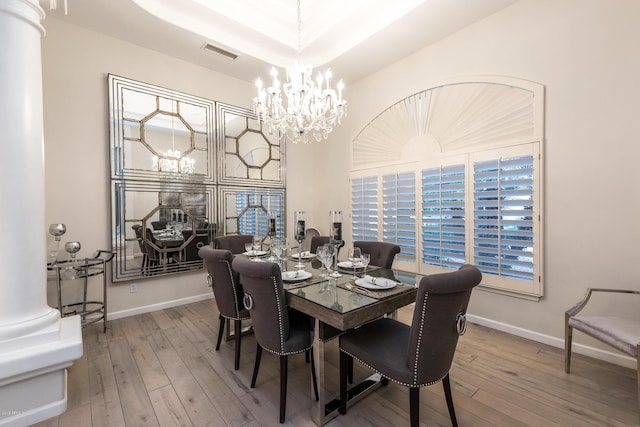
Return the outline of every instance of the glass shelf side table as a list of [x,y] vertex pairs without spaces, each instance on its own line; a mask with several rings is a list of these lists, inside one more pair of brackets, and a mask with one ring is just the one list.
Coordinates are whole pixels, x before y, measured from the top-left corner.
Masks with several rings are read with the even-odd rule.
[[[103,320],[103,332],[106,332],[107,322],[107,300],[106,265],[114,258],[114,252],[103,250],[98,250],[94,257],[79,259],[72,259],[57,261],[47,264],[47,269],[55,275],[57,298],[57,308],[60,312],[62,317],[77,315],[81,316],[81,325],[84,326],[98,322]],[[69,303],[63,301],[62,288],[63,281],[82,280],[82,300]],[[96,300],[87,300],[89,277],[102,276],[102,301]]]

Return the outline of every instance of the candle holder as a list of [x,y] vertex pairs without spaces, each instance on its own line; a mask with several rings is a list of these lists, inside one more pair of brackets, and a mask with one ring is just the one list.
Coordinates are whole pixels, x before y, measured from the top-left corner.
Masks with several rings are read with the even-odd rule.
[[58,255],[60,248],[60,244],[61,238],[66,232],[66,228],[65,224],[59,223],[55,224],[51,224],[49,227],[49,233],[54,237],[55,241],[55,248],[49,252],[49,264],[54,265],[57,261]]
[[302,243],[305,238],[305,211],[294,211],[295,225],[295,238],[298,243],[298,263],[294,266],[300,269],[306,267],[302,262]]
[[343,218],[342,211],[330,211],[330,244],[332,245],[334,253],[334,263],[335,267],[333,273],[330,275],[333,277],[339,277],[343,276],[338,272],[338,261],[337,257],[339,248],[342,243],[342,220]]
[[274,241],[277,237],[277,224],[276,226],[277,213],[272,211],[268,212],[268,231],[267,233],[270,239],[270,255],[268,260],[272,262],[276,260],[274,253],[274,245],[275,245]]

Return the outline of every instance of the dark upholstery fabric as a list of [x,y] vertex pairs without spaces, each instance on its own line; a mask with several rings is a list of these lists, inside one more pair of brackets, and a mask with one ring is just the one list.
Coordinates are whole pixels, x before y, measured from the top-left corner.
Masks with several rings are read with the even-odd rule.
[[228,235],[226,236],[215,237],[214,242],[215,248],[220,249],[225,249],[231,251],[232,254],[240,254],[245,252],[245,243],[251,243],[254,237],[250,235]]
[[233,262],[233,269],[239,273],[241,282],[245,292],[251,298],[253,305],[249,311],[251,317],[255,335],[259,345],[267,351],[281,355],[303,352],[311,348],[312,343],[311,334],[311,321],[307,315],[287,309],[280,268],[276,263],[264,262],[255,262],[243,256],[236,256]]
[[249,312],[244,307],[242,303],[242,298],[244,294],[243,289],[239,282],[238,274],[232,270],[233,256],[229,250],[214,249],[209,246],[204,246],[198,251],[200,258],[204,259],[206,267],[212,281],[212,288],[217,306],[220,313],[223,317],[231,319],[246,319],[250,318]]
[[[330,237],[328,236],[314,236],[311,240],[310,248],[310,252],[315,254],[317,251],[318,247],[322,246],[326,244],[330,243]],[[342,248],[345,244],[344,240],[343,240],[338,248],[338,255],[341,247]]]
[[154,230],[160,230],[165,229],[167,225],[167,221],[152,221],[151,224]]
[[370,265],[378,266],[384,268],[391,268],[396,254],[400,253],[400,247],[397,245],[389,243],[373,241],[354,241],[353,246],[361,249],[361,252],[370,254]]
[[[203,247],[209,244],[209,235],[207,229],[197,229],[195,237],[188,243],[184,250],[182,261],[193,261],[199,259],[199,250]],[[189,239],[194,232],[191,230],[183,230],[182,232],[185,242]]]
[[481,273],[475,266],[466,265],[454,272],[427,276],[422,278],[420,282],[411,327],[389,318],[382,318],[342,335],[339,342],[340,349],[391,380],[410,387],[419,387],[440,381],[447,375],[451,365],[459,335],[456,328],[457,314],[466,312],[472,289],[481,282]]

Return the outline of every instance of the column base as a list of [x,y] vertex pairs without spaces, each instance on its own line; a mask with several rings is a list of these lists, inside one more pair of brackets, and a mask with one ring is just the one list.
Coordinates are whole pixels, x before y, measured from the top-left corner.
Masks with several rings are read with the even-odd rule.
[[22,337],[0,342],[0,426],[23,426],[33,424],[60,414],[66,410],[67,398],[66,368],[72,365],[73,361],[80,358],[83,352],[81,323],[79,316],[65,317],[44,330]]

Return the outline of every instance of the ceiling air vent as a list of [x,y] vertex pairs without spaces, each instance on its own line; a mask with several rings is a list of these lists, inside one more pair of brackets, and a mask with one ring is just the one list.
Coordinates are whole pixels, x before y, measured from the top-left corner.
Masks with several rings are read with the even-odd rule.
[[213,45],[207,42],[205,42],[205,43],[202,47],[202,49],[206,50],[225,57],[226,58],[232,60],[234,60],[239,56],[235,54],[219,47]]

